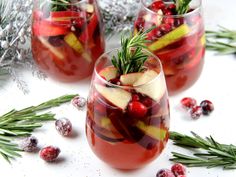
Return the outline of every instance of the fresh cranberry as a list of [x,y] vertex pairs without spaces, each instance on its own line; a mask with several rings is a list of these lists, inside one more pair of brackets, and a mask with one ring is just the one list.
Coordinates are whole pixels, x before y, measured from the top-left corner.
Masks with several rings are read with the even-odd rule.
[[129,103],[128,107],[128,111],[129,115],[139,118],[141,118],[145,116],[147,112],[147,107],[145,105],[138,101],[133,101]]
[[202,110],[201,106],[195,106],[190,109],[190,114],[193,119],[197,119],[200,118],[201,114],[202,116]]
[[169,24],[164,24],[160,25],[160,27],[161,31],[165,34],[169,32],[170,30],[171,32],[172,26]]
[[85,24],[85,19],[83,18],[78,18],[75,23],[77,24],[75,25],[79,28],[82,28]]
[[138,18],[135,23],[135,27],[136,27],[138,31],[142,31],[144,27],[145,22],[143,18]]
[[195,106],[196,106],[197,102],[194,98],[188,97],[186,97],[182,99],[181,102],[182,106],[186,109],[189,109]]
[[174,25],[174,19],[171,17],[167,17],[164,19],[164,23],[168,24],[172,26]]
[[173,11],[177,10],[176,9],[176,5],[175,4],[172,4],[168,5],[167,9]]
[[173,173],[171,171],[167,169],[163,169],[159,171],[158,172],[156,175],[156,177],[175,177]]
[[113,78],[115,79],[111,79],[109,82],[116,85],[121,85],[121,83],[119,79],[120,78]]
[[56,159],[58,156],[60,152],[60,149],[56,147],[50,146],[43,148],[40,152],[40,157],[44,160],[48,162],[50,162],[56,160]]
[[133,94],[132,97],[132,101],[139,101],[140,99],[138,94]]
[[167,16],[169,15],[173,15],[172,11],[166,8],[163,10],[163,14]]
[[151,32],[150,31],[147,35],[147,39],[150,40],[155,40],[161,37],[162,35],[162,33],[160,29],[158,28],[153,29]]
[[186,167],[180,163],[175,163],[177,164],[174,164],[171,168],[172,173],[177,177],[179,177],[179,175],[186,175]]
[[202,109],[202,112],[204,115],[208,115],[214,110],[214,106],[212,102],[208,100],[205,100],[201,102],[200,105]]
[[160,1],[156,1],[154,2],[150,5],[150,9],[154,11],[158,11],[158,10],[166,8],[165,7],[165,6],[164,2],[159,0]]
[[147,107],[151,107],[153,104],[153,102],[151,98],[147,97],[143,99],[142,103]]

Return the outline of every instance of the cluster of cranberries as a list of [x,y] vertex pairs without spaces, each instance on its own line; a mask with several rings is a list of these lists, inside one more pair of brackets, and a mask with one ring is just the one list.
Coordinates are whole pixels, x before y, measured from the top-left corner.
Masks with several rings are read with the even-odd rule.
[[197,105],[197,101],[193,98],[189,97],[186,97],[181,100],[181,104],[185,109],[189,110],[189,112],[192,118],[195,119],[199,119],[202,114],[204,115],[208,115],[214,110],[214,106],[212,102],[208,100],[204,100],[199,104],[201,105]]
[[171,168],[171,170],[167,169],[161,169],[161,170],[157,172],[156,177],[186,177],[186,167],[183,165],[179,163],[174,164]]

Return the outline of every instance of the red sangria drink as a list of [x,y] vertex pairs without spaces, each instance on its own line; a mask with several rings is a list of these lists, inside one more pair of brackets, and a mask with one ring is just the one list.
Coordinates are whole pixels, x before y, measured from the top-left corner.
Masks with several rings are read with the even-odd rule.
[[149,50],[159,57],[162,63],[166,79],[168,90],[170,94],[175,94],[188,88],[194,84],[200,76],[204,63],[205,43],[204,28],[201,5],[201,0],[189,0],[190,4],[186,3],[187,1],[178,0],[174,1],[170,1],[158,0],[154,1],[146,0],[142,0],[141,4],[141,9],[135,22],[134,33],[154,27],[154,29],[149,33],[147,39],[151,41],[147,45]]
[[[167,142],[169,135],[169,105],[165,79],[161,64],[157,57],[145,50],[138,47],[130,49],[125,43],[131,46],[139,46],[130,44],[131,40],[123,40],[122,48],[103,54],[98,60],[95,67],[88,99],[87,109],[86,130],[87,139],[90,146],[94,153],[103,161],[114,168],[123,169],[136,169],[144,166],[158,157],[163,150]],[[133,41],[137,41],[135,37]]]
[[104,39],[98,7],[96,0],[52,0],[35,0],[34,5],[32,23],[32,49],[33,57],[42,70],[50,76],[58,80],[66,82],[77,81],[87,77],[92,74],[92,73],[96,59],[104,52]]

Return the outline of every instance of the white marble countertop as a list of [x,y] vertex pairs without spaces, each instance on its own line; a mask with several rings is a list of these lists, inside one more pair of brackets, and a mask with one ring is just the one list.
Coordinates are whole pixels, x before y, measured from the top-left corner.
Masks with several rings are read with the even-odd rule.
[[[219,141],[223,143],[229,143],[236,144],[236,120],[235,113],[236,85],[236,57],[232,55],[224,56],[218,56],[211,52],[207,51],[205,58],[205,64],[203,72],[199,80],[193,87],[182,93],[176,96],[170,97],[171,113],[171,130],[189,134],[191,130],[203,136],[211,135]],[[166,148],[159,158],[149,165],[141,169],[127,172],[121,171],[111,168],[102,162],[93,154],[88,145],[86,140],[84,126],[85,128],[85,111],[78,112],[71,105],[66,105],[56,109],[57,117],[66,117],[70,118],[74,126],[75,136],[71,138],[64,138],[58,135],[54,127],[54,123],[48,123],[42,128],[36,131],[34,135],[38,137],[40,147],[47,145],[55,145],[61,147],[61,160],[56,163],[48,164],[41,160],[37,154],[22,153],[23,156],[9,164],[0,157],[0,176],[3,177],[60,177],[128,177],[132,176],[139,177],[155,177],[157,171],[162,168],[170,168],[172,163],[169,160],[172,151],[185,152],[185,151],[174,146],[169,142]],[[0,114],[1,114],[13,108],[21,108],[42,102],[65,94],[78,93],[85,97],[87,96],[89,88],[89,80],[71,84],[64,84],[48,79],[43,81],[33,77],[29,71],[23,71],[22,76],[29,86],[30,93],[26,96],[17,88],[15,83],[10,80],[7,82],[4,88],[0,90]],[[215,29],[218,24],[232,29],[236,29],[235,14],[236,0],[230,0],[224,1],[216,0],[208,0],[203,2],[204,6],[206,29]],[[204,99],[212,100],[215,105],[215,110],[210,117],[203,117],[196,121],[191,120],[178,110],[178,106],[179,100],[186,96],[191,96],[196,98],[199,102]],[[220,168],[209,169],[203,168],[188,168],[188,177],[236,177],[236,170],[224,171]],[[108,47],[111,48],[117,45],[113,40],[108,43]]]

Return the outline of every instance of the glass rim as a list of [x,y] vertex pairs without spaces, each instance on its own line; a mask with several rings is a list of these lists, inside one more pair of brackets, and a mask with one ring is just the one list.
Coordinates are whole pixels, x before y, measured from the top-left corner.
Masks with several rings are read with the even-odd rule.
[[61,2],[55,2],[52,0],[46,0],[46,1],[51,3],[52,4],[66,5],[74,5],[81,4],[86,2],[86,0],[82,0],[75,2],[69,2],[62,0],[59,1]]
[[149,9],[145,3],[145,0],[141,0],[141,4],[145,9],[147,11],[153,14],[163,17],[170,17],[177,18],[186,17],[191,15],[195,13],[200,11],[202,7],[202,0],[196,0],[199,1],[199,3],[197,7],[198,8],[196,8],[191,11],[184,14],[168,15],[158,14],[158,12],[154,12],[153,10]]
[[[124,89],[133,89],[143,87],[143,86],[151,84],[156,80],[161,77],[164,77],[161,79],[165,79],[164,75],[163,68],[162,64],[159,58],[151,52],[148,50],[143,48],[142,51],[145,51],[148,55],[154,57],[156,61],[157,60],[160,67],[160,71],[161,72],[157,73],[157,76],[148,82],[146,83],[135,86],[123,86],[114,84],[109,82],[99,75],[99,74],[96,68],[97,68],[97,67],[99,63],[101,59],[102,61],[102,58],[110,53],[115,52],[113,51],[117,51],[122,48],[120,47],[116,47],[118,48],[114,48],[108,51],[103,53],[97,60],[95,63],[94,68],[94,72],[97,78],[98,78],[103,82],[111,87],[114,87]],[[111,66],[113,66],[112,64]]]

